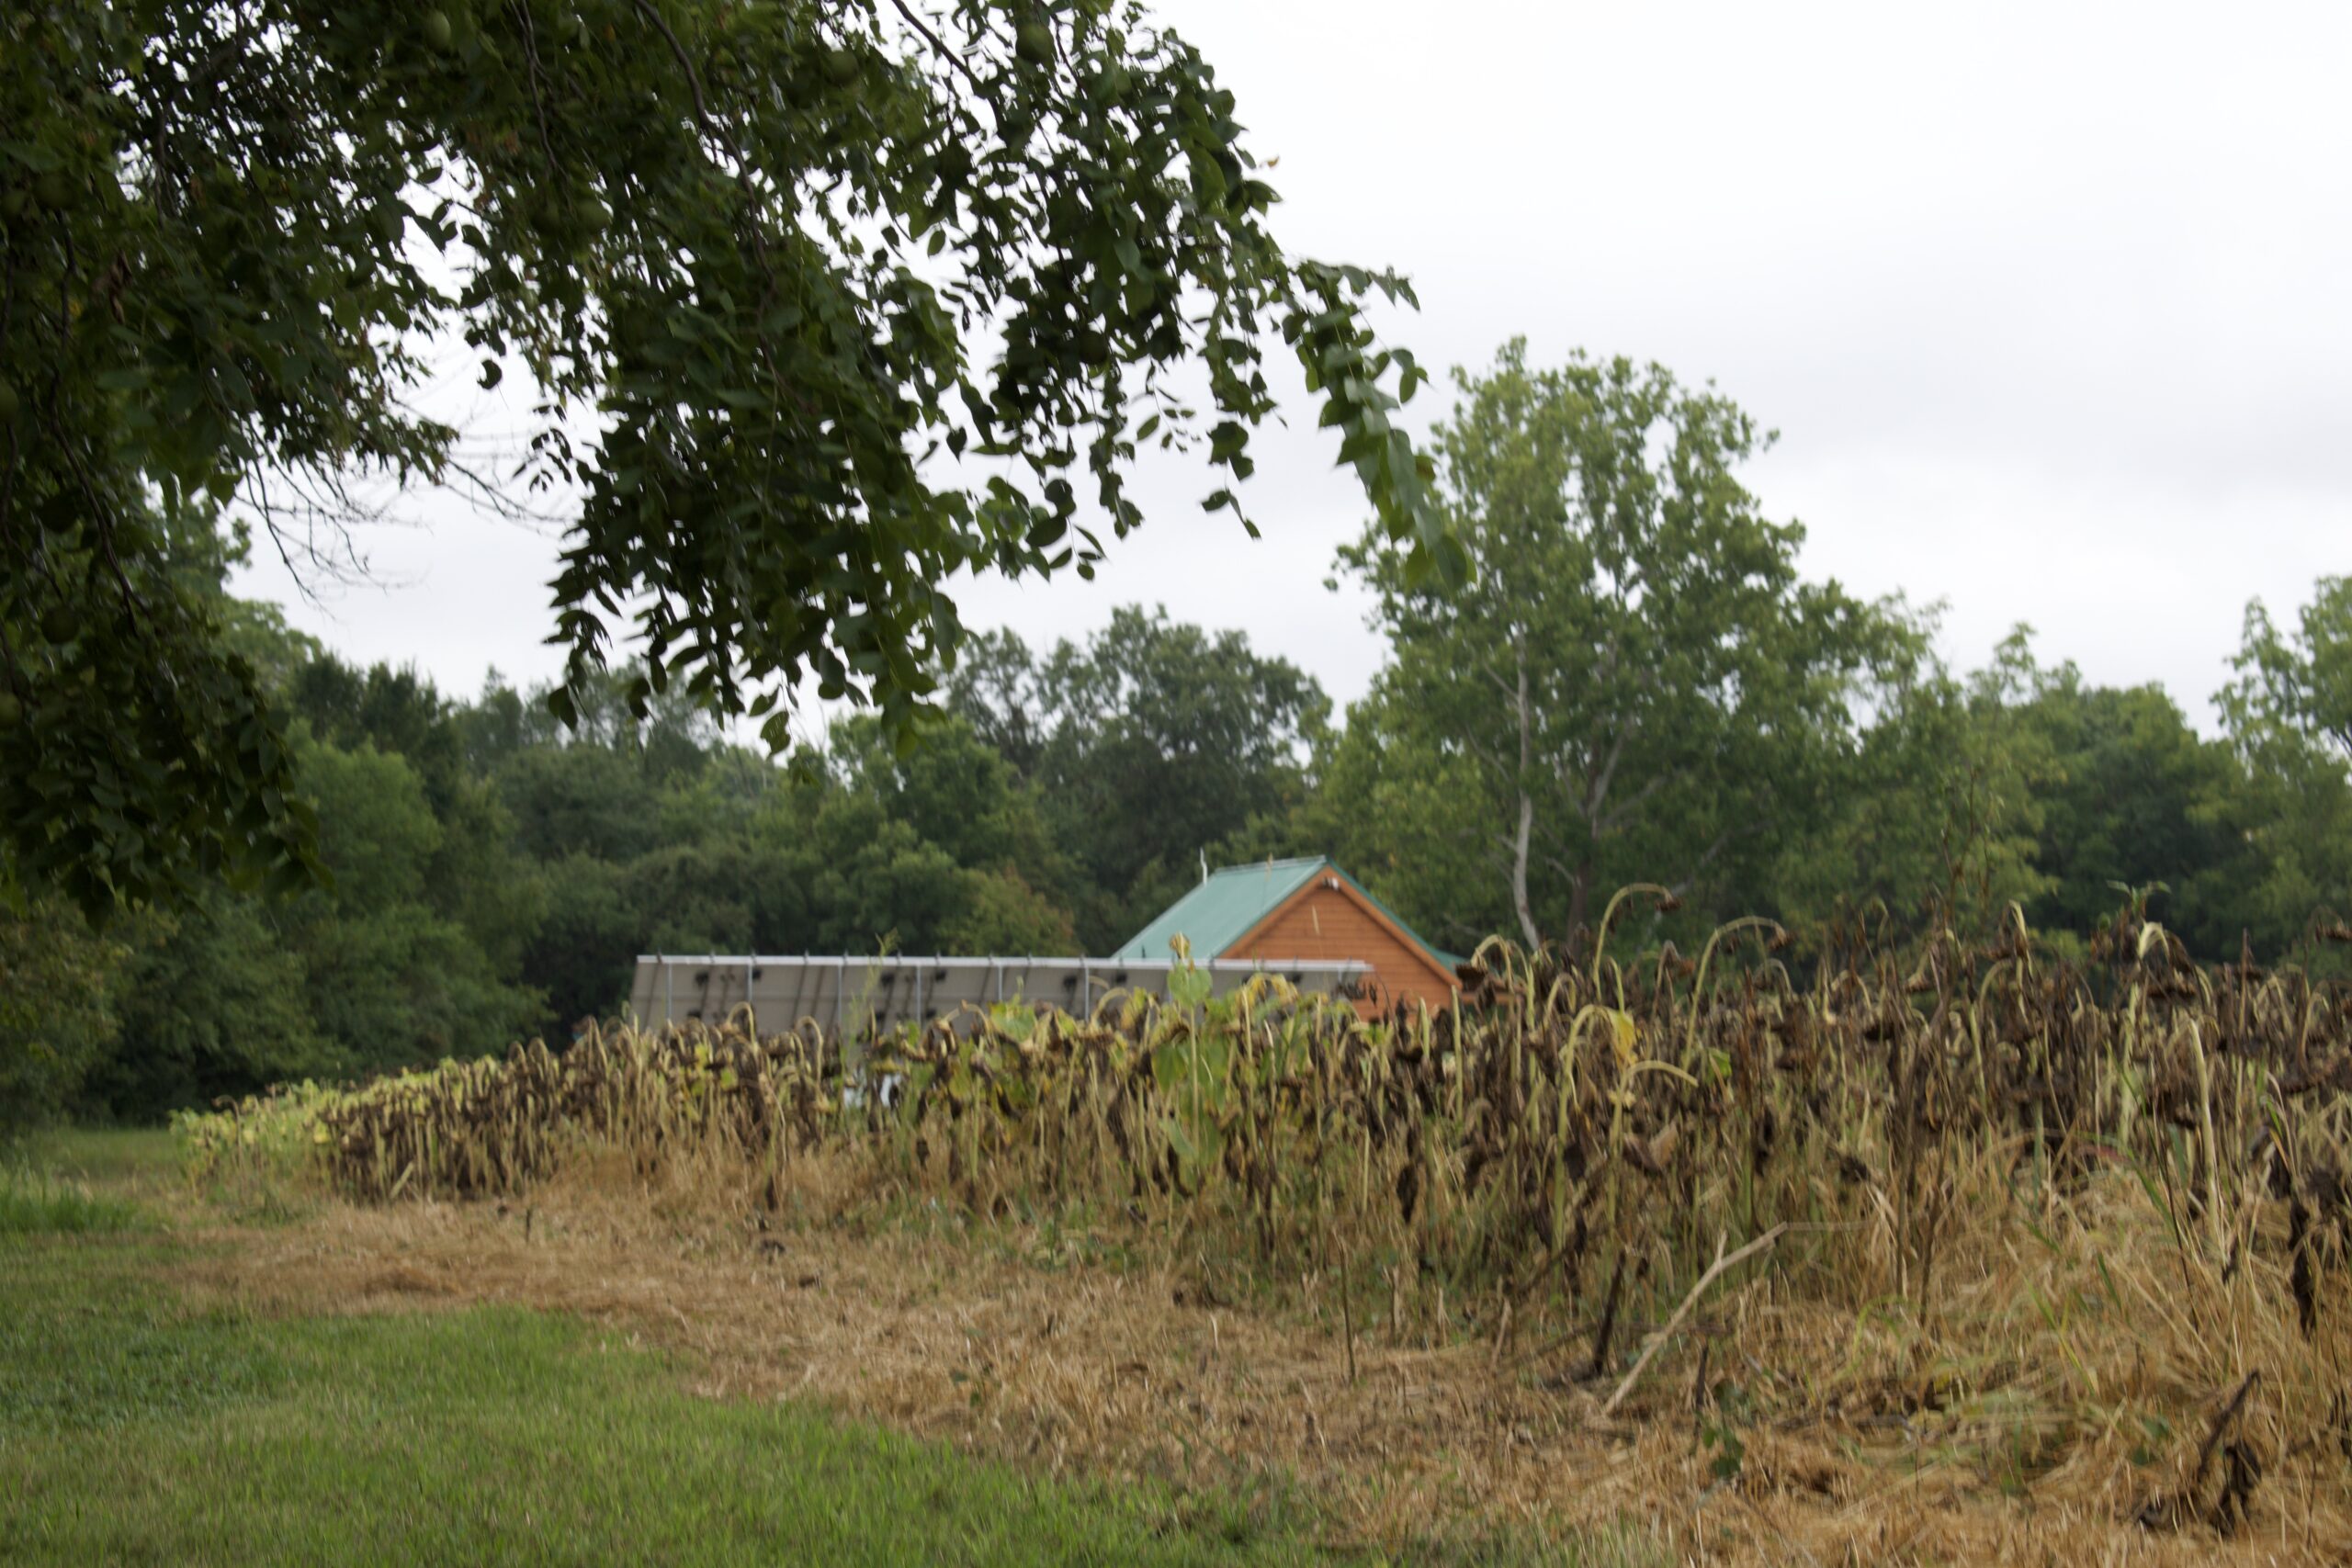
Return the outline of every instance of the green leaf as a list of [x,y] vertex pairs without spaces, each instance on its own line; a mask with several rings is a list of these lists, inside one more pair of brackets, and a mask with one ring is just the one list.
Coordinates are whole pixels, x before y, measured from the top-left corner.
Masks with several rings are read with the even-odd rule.
[[1196,1168],[1199,1164],[1199,1155],[1193,1141],[1178,1118],[1171,1115],[1163,1117],[1161,1124],[1163,1134],[1183,1165],[1189,1168]]

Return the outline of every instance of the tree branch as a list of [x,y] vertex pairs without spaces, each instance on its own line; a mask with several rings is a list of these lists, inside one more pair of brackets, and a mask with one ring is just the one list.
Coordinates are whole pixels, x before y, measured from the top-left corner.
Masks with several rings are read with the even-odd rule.
[[740,169],[742,160],[732,141],[717,124],[710,112],[698,72],[676,34],[649,0],[633,0],[635,9],[662,34],[686,77],[693,98],[698,121],[736,160]]
[[538,138],[551,181],[560,179],[560,164],[553,149],[548,123],[542,67],[537,46],[536,28],[528,6],[522,0],[513,0],[513,9],[521,19],[528,81]]
[[1669,885],[1669,891],[1679,897],[1689,891],[1695,883],[1698,874],[1712,863],[1731,840],[1734,835],[1728,830],[1724,830],[1708,846],[1691,864],[1685,875],[1679,881]]
[[1615,810],[1604,814],[1592,823],[1595,838],[1615,832],[1636,818],[1642,806],[1654,796],[1668,782],[1682,775],[1687,770],[1677,769],[1657,775],[1646,781],[1634,795],[1621,803]]
[[946,62],[960,72],[970,84],[976,93],[985,95],[985,85],[967,62],[934,32],[904,0],[893,0],[893,8]]
[[1746,1259],[1773,1247],[1788,1228],[1785,1221],[1727,1257],[1721,1254],[1720,1241],[1716,1258],[1697,1281],[1662,1329],[1649,1337],[1639,1358],[1600,1412],[1604,1419],[1613,1415],[1656,1353],[1670,1338],[1703,1292],[1720,1275]]
[[1629,723],[1615,733],[1607,759],[1588,789],[1582,813],[1589,823],[1594,823],[1611,786],[1615,772],[1623,755],[1631,727]]

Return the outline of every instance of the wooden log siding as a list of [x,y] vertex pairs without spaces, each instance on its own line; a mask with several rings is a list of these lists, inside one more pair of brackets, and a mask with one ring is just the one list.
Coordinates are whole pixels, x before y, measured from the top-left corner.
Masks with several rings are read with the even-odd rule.
[[1296,892],[1224,952],[1221,957],[1267,963],[1271,968],[1283,960],[1358,960],[1373,965],[1373,978],[1359,985],[1358,1011],[1366,1018],[1387,1013],[1399,1000],[1426,1002],[1433,1010],[1449,1005],[1455,979],[1337,875],[1325,873]]

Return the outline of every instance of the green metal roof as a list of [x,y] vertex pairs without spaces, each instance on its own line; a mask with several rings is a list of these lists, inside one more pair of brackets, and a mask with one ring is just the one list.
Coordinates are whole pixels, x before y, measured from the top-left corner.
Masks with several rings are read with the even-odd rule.
[[1188,939],[1193,960],[1202,963],[1216,958],[1300,888],[1328,863],[1325,857],[1309,857],[1231,866],[1216,871],[1122,945],[1115,956],[1143,959],[1172,959],[1171,939],[1180,933]]
[[1173,959],[1170,939],[1179,934],[1187,938],[1194,962],[1216,959],[1293,895],[1325,871],[1341,877],[1410,939],[1450,967],[1454,958],[1433,948],[1325,855],[1246,863],[1217,870],[1121,946],[1114,957],[1143,959]]

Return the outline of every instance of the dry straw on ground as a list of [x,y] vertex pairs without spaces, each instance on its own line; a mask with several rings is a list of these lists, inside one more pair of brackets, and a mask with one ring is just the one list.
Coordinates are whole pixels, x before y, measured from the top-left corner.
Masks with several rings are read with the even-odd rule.
[[[801,1395],[1037,1462],[1219,1481],[1268,1471],[1299,1476],[1352,1541],[1394,1545],[1444,1521],[1635,1528],[1673,1553],[1823,1561],[2352,1561],[2352,1328],[2343,1264],[2351,1028],[2337,988],[2244,964],[2199,970],[2163,930],[2128,915],[2099,934],[2091,967],[2057,963],[2013,926],[1988,948],[1945,937],[1898,955],[1845,931],[1804,986],[1731,928],[1692,962],[1668,952],[1630,965],[1486,953],[1464,1011],[1372,1025],[1269,985],[1208,1012],[1115,1003],[1086,1021],[1007,1012],[887,1046],[845,1071],[838,1044],[811,1029],[764,1038],[745,1021],[661,1037],[613,1031],[560,1057],[544,1051],[300,1104],[330,1179],[362,1202],[232,1252],[225,1284],[328,1302],[489,1296],[586,1312],[696,1350],[714,1393]],[[199,1134],[232,1152],[279,1113],[261,1105]]]
[[[1430,1348],[1379,1318],[1358,1325],[1353,1380],[1329,1304],[1309,1292],[1284,1305],[1238,1300],[1200,1265],[1069,1262],[1078,1245],[1016,1224],[975,1235],[888,1224],[757,1229],[684,1171],[646,1189],[610,1166],[567,1174],[524,1203],[330,1204],[304,1224],[242,1233],[197,1266],[204,1284],[268,1310],[406,1311],[494,1301],[571,1313],[687,1352],[697,1387],[718,1398],[796,1398],[1046,1468],[1221,1484],[1269,1473],[1292,1477],[1331,1507],[1335,1544],[1397,1547],[1443,1529],[1472,1536],[1493,1525],[1638,1534],[1667,1557],[1773,1562],[2279,1562],[2345,1561],[2352,1549],[2344,1456],[2308,1444],[2274,1463],[2237,1531],[2149,1529],[2133,1517],[2144,1500],[2177,1489],[2188,1455],[2153,1455],[2132,1406],[2194,1414],[2228,1392],[2206,1378],[2232,1328],[2164,1286],[2156,1237],[2121,1236],[2109,1272],[2150,1288],[2153,1334],[2113,1324],[2060,1336],[2032,1308],[2098,1271],[2086,1257],[2019,1256],[1960,1296],[1939,1343],[2004,1344],[2020,1364],[1999,1397],[1943,1397],[1914,1371],[1939,1353],[1885,1325],[1776,1298],[1767,1280],[1694,1317],[1710,1371],[1733,1367],[1779,1409],[1746,1430],[1738,1473],[1721,1480],[1691,1398],[1698,1352],[1679,1356],[1610,1423],[1598,1416],[1610,1385],[1575,1381],[1585,1358],[1512,1337],[1499,1348],[1485,1322]],[[2013,1496],[1984,1456],[2062,1446],[2064,1457]],[[2249,1401],[2251,1441],[2291,1451],[2279,1405]],[[2262,1347],[2228,1346],[2258,1364]]]

